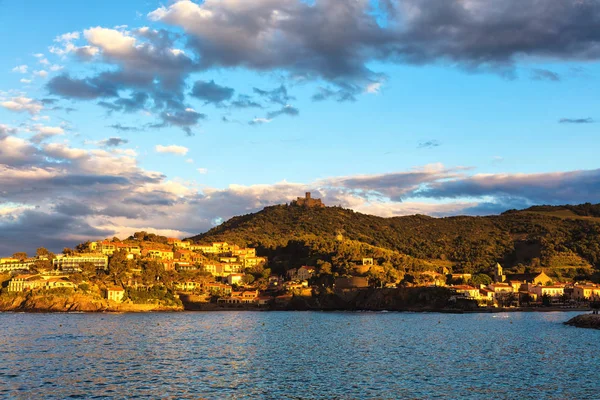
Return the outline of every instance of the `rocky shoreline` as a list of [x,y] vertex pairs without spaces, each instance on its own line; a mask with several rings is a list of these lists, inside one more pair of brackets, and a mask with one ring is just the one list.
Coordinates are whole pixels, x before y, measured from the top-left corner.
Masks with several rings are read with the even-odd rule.
[[74,294],[67,296],[40,296],[6,295],[0,296],[0,311],[9,312],[29,312],[33,313],[54,312],[143,312],[184,311],[183,305],[168,305],[158,302],[151,304],[137,304],[130,302],[118,303],[104,299],[100,299],[82,294]]
[[566,325],[582,328],[596,329],[600,329],[600,314],[584,314],[575,317],[564,323]]

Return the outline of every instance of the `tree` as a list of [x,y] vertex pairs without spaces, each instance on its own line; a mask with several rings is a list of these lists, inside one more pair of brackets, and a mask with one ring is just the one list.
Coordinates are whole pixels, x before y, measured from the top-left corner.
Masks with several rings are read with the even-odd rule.
[[319,275],[331,275],[332,273],[332,266],[330,262],[320,260],[317,262],[317,266],[319,273]]
[[242,281],[245,285],[249,285],[251,284],[255,281],[255,277],[251,274],[246,274],[242,277]]
[[165,269],[163,263],[153,260],[144,263],[142,267],[142,274],[141,276],[144,283],[150,285],[154,284],[158,281],[160,281],[162,277],[165,272]]
[[90,250],[90,246],[91,242],[90,241],[86,241],[85,243],[78,244],[76,247],[76,251],[82,253]]
[[129,268],[130,264],[127,258],[127,252],[124,250],[120,250],[112,254],[109,260],[109,264],[108,268],[109,274],[115,283],[122,281],[125,275]]
[[17,252],[12,255],[12,258],[19,259],[17,260],[24,261],[26,258],[27,260],[27,254],[24,252]]
[[551,304],[551,299],[549,295],[545,293],[542,297],[542,302],[543,306],[549,307]]
[[87,262],[83,263],[82,263],[78,266],[80,267],[82,271],[82,275],[88,278],[96,276],[97,272],[97,268],[95,264]]
[[482,284],[486,286],[492,283],[492,279],[489,275],[481,273],[482,274],[477,274],[472,276],[471,280],[471,284],[476,287],[478,287]]
[[47,271],[48,271],[52,269],[52,265],[50,261],[48,260],[35,260],[34,265],[30,267],[30,271],[36,273]]
[[70,248],[66,247],[64,247],[62,253],[65,255],[69,256],[74,254],[74,250]]
[[41,247],[36,250],[36,256],[41,257],[48,257],[50,253],[46,248]]

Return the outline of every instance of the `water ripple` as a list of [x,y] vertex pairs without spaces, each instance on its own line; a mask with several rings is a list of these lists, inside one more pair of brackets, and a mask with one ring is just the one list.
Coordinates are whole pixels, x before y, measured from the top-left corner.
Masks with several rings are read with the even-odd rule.
[[446,314],[280,312],[219,312],[214,313],[140,314],[0,314],[0,347],[0,397],[21,398],[95,398],[238,399],[255,398],[276,399],[439,398],[464,399],[495,398],[548,399],[597,398],[597,383],[594,378],[600,362],[594,355],[600,332],[566,327],[560,323],[572,317],[571,313]]

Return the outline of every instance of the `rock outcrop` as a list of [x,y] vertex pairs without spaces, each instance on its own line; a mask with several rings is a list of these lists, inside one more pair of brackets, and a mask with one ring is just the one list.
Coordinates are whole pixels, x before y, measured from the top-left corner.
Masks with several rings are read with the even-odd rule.
[[585,328],[600,329],[600,314],[584,314],[575,317],[566,322],[565,321],[565,325],[575,326],[576,327]]

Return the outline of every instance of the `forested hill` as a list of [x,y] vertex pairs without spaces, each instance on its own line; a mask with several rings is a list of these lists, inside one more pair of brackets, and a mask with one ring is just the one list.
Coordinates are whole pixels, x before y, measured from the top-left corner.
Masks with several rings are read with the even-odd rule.
[[233,218],[203,234],[190,238],[197,242],[225,241],[243,246],[247,245],[259,248],[259,254],[271,257],[285,269],[304,263],[313,264],[325,261],[342,266],[368,256],[379,258],[379,262],[390,262],[398,269],[426,269],[430,264],[449,266],[455,271],[486,272],[498,261],[506,267],[537,268],[592,266],[600,268],[600,205],[565,206],[561,207],[540,206],[520,211],[512,210],[496,216],[476,217],[463,216],[436,218],[420,215],[386,218],[363,214],[338,207],[308,208],[295,205],[280,205],[266,208],[259,212]]

